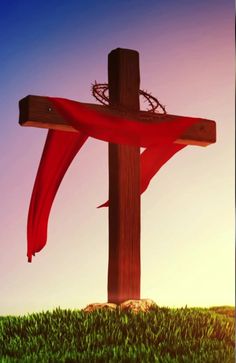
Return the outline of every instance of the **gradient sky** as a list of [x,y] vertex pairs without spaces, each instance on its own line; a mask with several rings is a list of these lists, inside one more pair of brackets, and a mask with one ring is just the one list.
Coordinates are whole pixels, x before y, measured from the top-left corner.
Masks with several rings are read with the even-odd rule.
[[0,180],[1,220],[0,238],[1,244],[0,267],[0,315],[29,313],[55,308],[81,308],[92,302],[105,302],[107,297],[108,241],[108,210],[95,208],[108,198],[108,159],[106,143],[90,138],[73,162],[62,183],[52,208],[49,224],[47,246],[28,264],[26,256],[26,229],[28,208],[32,189],[47,131],[34,128],[23,128],[18,125],[18,101],[29,94],[64,97],[86,102],[96,102],[91,95],[91,82],[107,82],[107,54],[118,47],[138,50],[140,54],[141,88],[149,91],[165,105],[168,113],[214,119],[217,123],[217,143],[206,148],[189,146],[175,156],[157,174],[142,197],[141,282],[141,297],[154,299],[160,306],[205,306],[234,304],[234,2],[227,0],[172,1],[168,0],[68,1],[13,1],[1,0],[0,30],[1,49],[0,60],[1,109],[0,158],[1,176]]

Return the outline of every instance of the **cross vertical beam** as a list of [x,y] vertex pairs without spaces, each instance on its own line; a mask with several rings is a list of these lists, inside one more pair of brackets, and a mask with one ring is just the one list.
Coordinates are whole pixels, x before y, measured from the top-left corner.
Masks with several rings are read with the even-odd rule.
[[[109,143],[109,253],[108,276],[108,302],[113,302],[118,304],[129,299],[140,299],[140,148],[126,145],[120,145]],[[137,51],[118,48],[110,52],[108,59],[108,69],[109,95],[110,105],[122,109],[133,111],[139,110],[139,87],[140,83],[139,64],[139,55]]]

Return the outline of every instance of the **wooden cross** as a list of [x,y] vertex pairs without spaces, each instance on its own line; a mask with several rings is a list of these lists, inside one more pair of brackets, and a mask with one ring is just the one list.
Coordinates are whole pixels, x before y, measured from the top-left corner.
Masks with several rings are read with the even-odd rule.
[[[109,143],[109,255],[108,278],[108,302],[120,303],[129,299],[140,299],[140,179],[140,148],[136,147]],[[117,115],[148,122],[168,122],[172,119],[181,119],[181,116],[151,113],[139,110],[139,88],[140,84],[139,63],[139,55],[137,51],[119,48],[110,52],[108,59],[108,70],[109,100],[110,106],[104,106],[92,104],[84,104],[98,111],[106,114]],[[34,96],[28,96],[20,101],[20,124],[24,126],[30,126],[77,132],[57,112],[46,97]],[[191,127],[175,142],[190,145],[206,146],[216,141],[216,129],[214,121],[202,119]]]

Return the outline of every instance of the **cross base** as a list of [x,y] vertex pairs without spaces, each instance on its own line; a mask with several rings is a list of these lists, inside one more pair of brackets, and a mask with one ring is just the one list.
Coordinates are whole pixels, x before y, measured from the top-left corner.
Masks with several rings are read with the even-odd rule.
[[89,313],[91,312],[100,310],[105,311],[109,310],[110,311],[121,311],[126,312],[131,311],[135,313],[142,312],[148,312],[156,308],[158,306],[157,305],[153,300],[149,299],[130,299],[120,304],[108,303],[93,303],[86,306],[83,310],[85,312]]

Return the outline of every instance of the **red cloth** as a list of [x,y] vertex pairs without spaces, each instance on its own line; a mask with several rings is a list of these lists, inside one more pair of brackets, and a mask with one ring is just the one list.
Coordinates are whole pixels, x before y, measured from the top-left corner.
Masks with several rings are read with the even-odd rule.
[[[28,239],[28,252],[27,250],[28,261],[31,262],[33,256],[45,246],[47,238],[47,227],[50,210],[55,196],[61,182],[71,162],[89,136],[105,141],[115,143],[133,145],[148,148],[140,155],[141,169],[141,194],[145,191],[151,179],[164,163],[168,161],[172,156],[187,145],[174,144],[174,141],[180,137],[186,129],[194,123],[199,121],[195,118],[173,119],[169,122],[151,123],[147,123],[134,120],[129,120],[114,116],[109,116],[91,109],[77,102],[59,98],[49,98],[51,103],[70,125],[71,125],[79,132],[67,132],[63,131],[49,130],[41,159],[36,178],[31,198],[28,217],[27,235]],[[108,206],[110,202],[106,202],[101,206]]]

